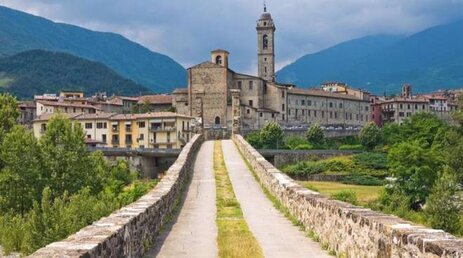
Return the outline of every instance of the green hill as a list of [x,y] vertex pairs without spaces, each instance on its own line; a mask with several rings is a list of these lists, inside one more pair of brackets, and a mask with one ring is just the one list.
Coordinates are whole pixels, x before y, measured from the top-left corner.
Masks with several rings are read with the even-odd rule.
[[400,91],[400,86],[405,83],[412,83],[415,92],[427,92],[445,88],[458,88],[463,86],[463,21],[434,27],[407,37],[385,36],[366,37],[342,43],[317,53],[304,56],[282,69],[277,73],[279,81],[283,82],[294,83],[301,86],[316,86],[325,81],[342,81],[354,86],[367,89],[378,94],[396,92]]
[[153,52],[148,49],[117,34],[97,32],[71,25],[53,22],[46,19],[0,6],[0,56],[12,55],[29,50],[38,49],[69,53],[79,57],[103,63],[121,75],[147,87],[156,92],[171,92],[173,88],[186,85],[186,72],[183,67],[168,56]]
[[35,94],[52,93],[56,93],[62,90],[80,90],[86,93],[87,95],[102,91],[108,94],[138,95],[142,93],[152,92],[149,89],[119,75],[115,72],[101,63],[90,61],[70,55],[70,54],[52,52],[41,50],[31,50],[13,56],[0,58],[0,92],[9,92],[22,99],[31,99]]

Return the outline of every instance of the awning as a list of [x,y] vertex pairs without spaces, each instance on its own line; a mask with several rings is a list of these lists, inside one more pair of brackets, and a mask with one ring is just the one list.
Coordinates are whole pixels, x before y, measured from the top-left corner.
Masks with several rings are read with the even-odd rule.
[[131,125],[131,122],[125,122],[125,125]]
[[115,124],[117,127],[118,123],[118,122],[113,122],[111,123],[114,127]]

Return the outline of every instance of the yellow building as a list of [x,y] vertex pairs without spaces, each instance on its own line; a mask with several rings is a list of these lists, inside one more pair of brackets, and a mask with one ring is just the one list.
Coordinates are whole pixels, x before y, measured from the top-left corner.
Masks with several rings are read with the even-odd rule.
[[[156,113],[136,114],[117,114],[109,113],[87,114],[63,114],[82,127],[85,133],[86,141],[93,144],[103,145],[107,147],[120,148],[152,148],[175,149],[181,148],[191,139],[192,133],[191,129],[192,119],[193,118],[169,112],[154,112]],[[53,114],[45,114],[38,117],[34,122],[34,134],[38,139],[45,132],[47,123]]]

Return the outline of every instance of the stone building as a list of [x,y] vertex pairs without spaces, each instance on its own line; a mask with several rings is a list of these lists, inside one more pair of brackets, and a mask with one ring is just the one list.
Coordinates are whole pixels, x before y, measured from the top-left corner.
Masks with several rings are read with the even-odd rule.
[[[258,76],[248,75],[235,72],[229,68],[229,52],[219,49],[211,51],[211,60],[199,64],[188,69],[188,88],[182,89],[176,89],[173,93],[173,103],[178,113],[196,118],[196,124],[204,128],[221,128],[230,131],[234,124],[238,123],[241,130],[253,130],[262,128],[269,121],[276,121],[282,125],[301,124],[309,125],[315,123],[324,125],[361,126],[370,120],[369,97],[363,95],[355,96],[350,94],[326,92],[322,90],[309,90],[297,88],[295,85],[278,83],[275,76],[275,35],[276,27],[271,15],[264,8],[264,12],[260,17],[256,25],[257,37]],[[232,105],[232,92],[237,96],[239,105]]]

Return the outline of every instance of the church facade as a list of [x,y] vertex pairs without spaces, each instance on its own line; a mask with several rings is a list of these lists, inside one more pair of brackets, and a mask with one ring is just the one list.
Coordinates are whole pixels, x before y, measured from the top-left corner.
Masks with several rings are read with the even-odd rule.
[[258,76],[247,75],[235,72],[229,68],[229,53],[225,50],[218,49],[211,52],[211,59],[188,69],[188,88],[176,89],[173,93],[173,103],[178,113],[194,117],[203,128],[218,127],[231,130],[234,126],[244,130],[254,130],[262,128],[268,121],[275,121],[283,125],[300,124],[310,125],[315,123],[327,126],[361,126],[370,120],[370,105],[369,98],[329,92],[318,89],[302,89],[293,85],[278,83],[275,74],[275,24],[270,13],[264,11],[256,25],[257,34]]

